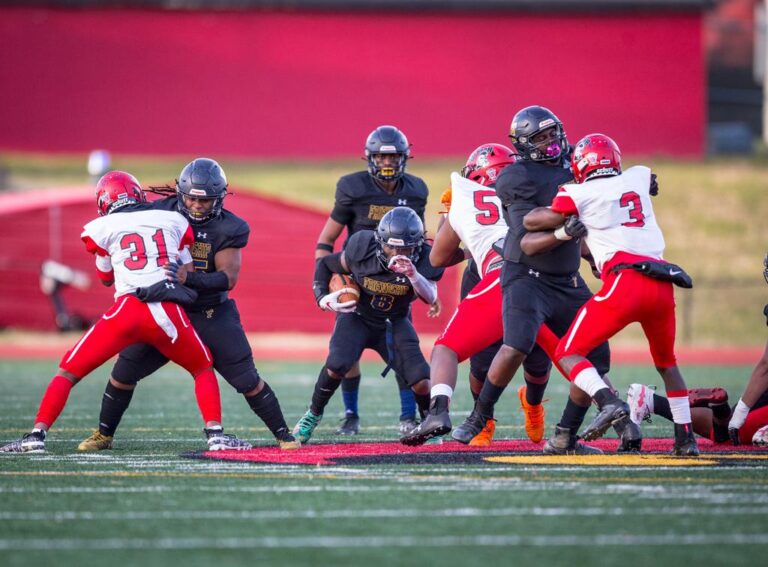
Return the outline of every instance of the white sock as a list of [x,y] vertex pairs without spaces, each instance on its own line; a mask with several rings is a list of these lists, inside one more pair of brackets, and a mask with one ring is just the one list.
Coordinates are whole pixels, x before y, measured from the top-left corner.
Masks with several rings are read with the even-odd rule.
[[447,396],[450,400],[452,397],[453,391],[452,387],[446,384],[436,384],[431,387],[430,393],[430,397],[434,398],[440,395]]
[[591,397],[594,397],[597,392],[603,389],[608,389],[608,387],[595,368],[590,366],[580,371],[573,381],[573,383],[585,392]]
[[668,399],[673,418],[674,423],[679,424],[688,424],[692,421],[688,396],[670,397]]

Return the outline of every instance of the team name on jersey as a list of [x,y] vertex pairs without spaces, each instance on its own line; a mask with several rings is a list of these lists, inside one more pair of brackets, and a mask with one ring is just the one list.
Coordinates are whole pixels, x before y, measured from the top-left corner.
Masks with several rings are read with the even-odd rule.
[[196,270],[207,270],[208,266],[208,258],[212,249],[212,244],[203,242],[195,241],[191,249],[191,252]]
[[387,205],[369,205],[368,218],[372,220],[379,221],[384,215],[395,207]]
[[408,295],[412,288],[408,285],[403,285],[380,281],[367,277],[363,277],[363,287],[372,293],[377,294],[385,294],[397,296],[401,296]]

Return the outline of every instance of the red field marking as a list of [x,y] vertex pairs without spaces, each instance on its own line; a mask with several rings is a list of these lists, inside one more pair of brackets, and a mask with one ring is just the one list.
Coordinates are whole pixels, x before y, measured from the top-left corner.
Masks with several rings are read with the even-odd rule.
[[[396,442],[321,444],[305,446],[298,450],[284,451],[276,447],[260,447],[245,451],[200,452],[184,455],[192,457],[218,460],[295,465],[332,465],[343,464],[343,460],[351,458],[401,455],[462,453],[493,454],[504,453],[541,454],[543,443],[536,444],[527,440],[496,441],[489,447],[477,447],[467,446],[450,440],[440,445],[425,445],[418,447],[408,447]],[[766,449],[753,446],[734,446],[727,444],[715,444],[709,440],[698,438],[697,442],[703,455],[710,454],[762,452],[766,454]],[[664,438],[649,438],[643,440],[643,453],[658,453],[669,454],[672,449],[672,440]],[[618,446],[618,439],[601,439],[589,444],[604,450],[606,454],[615,453]]]

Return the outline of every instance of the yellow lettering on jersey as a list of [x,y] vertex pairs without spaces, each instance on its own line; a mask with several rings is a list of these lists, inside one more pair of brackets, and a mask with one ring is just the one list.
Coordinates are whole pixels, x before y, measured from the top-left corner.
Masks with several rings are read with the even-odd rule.
[[379,281],[364,276],[363,281],[363,287],[372,293],[377,294],[386,294],[398,296],[408,295],[411,290],[410,286]]
[[208,258],[212,248],[211,244],[195,241],[191,249],[191,252],[196,270],[201,271],[207,270],[208,266]]
[[370,205],[369,208],[368,217],[369,219],[378,221],[388,212],[394,208],[394,206],[376,205]]

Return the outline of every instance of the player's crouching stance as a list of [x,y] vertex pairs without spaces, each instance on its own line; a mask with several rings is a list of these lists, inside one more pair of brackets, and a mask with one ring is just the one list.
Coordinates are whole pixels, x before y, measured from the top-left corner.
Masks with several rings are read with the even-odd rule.
[[84,377],[129,345],[136,343],[152,344],[167,357],[183,367],[193,376],[199,405],[206,428],[221,427],[221,411],[218,385],[212,369],[211,355],[194,330],[179,303],[191,302],[197,294],[191,289],[167,282],[163,266],[169,261],[191,263],[189,248],[193,241],[192,229],[186,219],[176,212],[152,210],[137,180],[127,173],[115,171],[102,176],[97,186],[97,204],[100,217],[86,225],[81,236],[88,251],[96,256],[97,273],[105,285],[116,285],[115,303],[62,358],[58,373],[50,382],[43,397],[31,432],[19,439],[0,448],[1,453],[41,453],[45,451],[46,434],[66,405],[71,389]]
[[[383,215],[376,231],[363,230],[351,236],[344,251],[317,259],[313,288],[317,302],[322,309],[339,313],[330,341],[328,357],[315,385],[310,408],[294,427],[293,433],[302,444],[308,441],[322,418],[325,407],[341,384],[341,379],[367,348],[373,348],[388,365],[387,370],[392,367],[411,386],[422,416],[428,410],[430,369],[420,349],[418,336],[408,316],[411,302],[418,297],[430,305],[437,299],[436,281],[442,277],[443,269],[432,267],[428,260],[430,247],[424,243],[423,222],[411,208],[397,207]],[[351,274],[360,288],[360,301],[339,303],[338,299],[345,288],[329,294],[329,283],[333,273]]]

